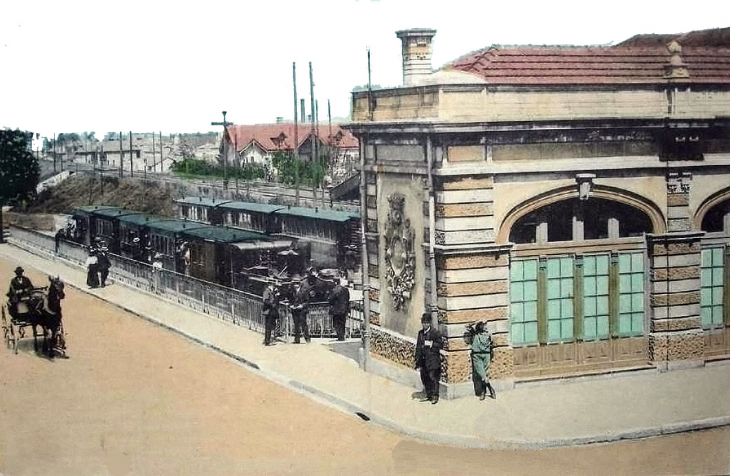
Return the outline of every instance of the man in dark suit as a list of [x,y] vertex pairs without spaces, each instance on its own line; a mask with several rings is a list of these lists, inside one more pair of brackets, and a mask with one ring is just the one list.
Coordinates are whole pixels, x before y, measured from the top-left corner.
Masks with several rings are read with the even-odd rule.
[[347,287],[343,286],[343,279],[338,279],[337,283],[331,291],[329,296],[330,312],[333,322],[333,326],[337,336],[338,341],[345,341],[345,335],[346,319],[349,313],[350,299],[349,291]]
[[33,289],[33,285],[29,278],[23,275],[24,271],[22,267],[18,266],[15,270],[15,278],[12,277],[7,295],[9,299],[9,311],[12,317],[16,317],[18,312],[18,304],[20,301],[29,297]]
[[420,371],[420,375],[425,389],[426,397],[421,401],[431,401],[432,405],[438,403],[439,397],[439,384],[441,372],[441,366],[440,351],[443,347],[443,338],[441,334],[437,329],[433,329],[431,325],[431,317],[430,313],[423,313],[421,321],[422,327],[418,334],[417,339],[415,357],[415,368]]

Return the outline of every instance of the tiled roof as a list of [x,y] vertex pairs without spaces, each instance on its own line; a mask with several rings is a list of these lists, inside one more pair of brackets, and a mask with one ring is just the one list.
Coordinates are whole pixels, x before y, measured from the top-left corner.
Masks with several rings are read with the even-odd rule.
[[[294,123],[277,123],[275,124],[235,125],[227,127],[229,143],[234,143],[239,151],[245,150],[252,142],[258,143],[265,151],[290,150],[294,148],[294,137],[295,127]],[[339,148],[357,148],[358,144],[357,139],[348,131],[341,128],[336,124],[332,124],[332,138],[329,137],[329,123],[319,123],[319,136],[324,143]],[[311,124],[298,124],[298,134],[299,146],[309,138],[311,131]]]
[[[474,74],[490,84],[523,84],[548,85],[573,84],[666,84],[665,66],[669,66],[672,55],[665,44],[657,44],[667,39],[674,40],[674,35],[648,35],[645,40],[635,42],[640,46],[595,46],[585,47],[563,46],[494,46],[468,54],[444,66],[443,70],[455,70]],[[730,83],[730,47],[682,46],[679,56],[689,72],[688,82],[701,83]]]

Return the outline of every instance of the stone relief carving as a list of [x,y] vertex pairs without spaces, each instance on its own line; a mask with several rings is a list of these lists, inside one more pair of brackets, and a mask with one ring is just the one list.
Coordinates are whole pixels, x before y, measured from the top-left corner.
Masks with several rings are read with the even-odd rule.
[[410,224],[410,220],[404,216],[405,196],[399,193],[394,193],[388,197],[390,209],[387,216],[385,236],[385,257],[387,289],[393,298],[393,306],[395,310],[404,309],[411,297],[411,291],[415,282],[415,270],[414,231]]

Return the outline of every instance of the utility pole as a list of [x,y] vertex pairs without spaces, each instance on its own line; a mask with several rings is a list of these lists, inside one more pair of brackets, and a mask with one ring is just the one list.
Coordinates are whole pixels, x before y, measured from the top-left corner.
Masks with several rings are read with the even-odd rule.
[[[314,86],[312,64],[310,61],[309,64],[310,90],[311,125],[312,146],[311,147],[312,159],[309,165],[313,167],[316,162],[317,152],[317,139],[315,131],[316,110],[315,101],[313,90]],[[313,176],[312,193],[313,204],[316,204],[315,187],[316,187],[314,178]]]
[[133,176],[133,160],[132,139],[132,131],[129,131],[129,143],[130,163],[130,178],[134,177]]
[[160,172],[163,172],[163,154],[162,135],[160,130],[159,134],[160,154]]
[[[298,105],[296,83],[296,63],[293,61],[293,80],[294,102],[294,135],[293,156],[295,167],[295,206],[299,206],[299,170],[298,147],[299,142],[298,133],[298,118],[297,109]],[[302,121],[304,121],[305,117],[302,117]]]
[[53,150],[54,170],[54,175],[57,171],[57,164],[56,145],[56,135],[54,132],[53,145]]
[[122,140],[123,142],[123,136],[121,130],[119,134],[120,135],[119,140],[120,153],[119,166],[119,175],[121,179],[123,176],[123,145]]
[[212,122],[211,125],[223,125],[223,137],[222,135],[223,149],[224,153],[223,154],[224,176],[224,189],[228,190],[227,189],[228,184],[227,175],[227,156],[225,144],[225,134],[227,130],[227,126],[234,124],[226,121],[226,111],[222,111],[223,117],[223,122]]
[[153,142],[152,146],[153,156],[153,171],[156,171],[156,161],[155,154],[156,156],[155,138],[155,134],[153,131],[152,136]]

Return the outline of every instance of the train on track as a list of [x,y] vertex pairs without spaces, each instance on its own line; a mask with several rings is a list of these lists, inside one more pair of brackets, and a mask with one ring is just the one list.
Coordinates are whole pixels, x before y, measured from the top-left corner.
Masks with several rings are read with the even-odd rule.
[[111,206],[85,206],[71,210],[73,231],[67,238],[90,247],[95,242],[102,242],[111,253],[151,264],[155,260],[161,262],[163,268],[225,286],[258,294],[262,293],[267,280],[274,279],[281,283],[300,281],[311,267],[318,269],[323,278],[342,276],[353,279],[359,258],[359,217],[355,213],[193,197],[176,200],[179,217],[167,217]]

